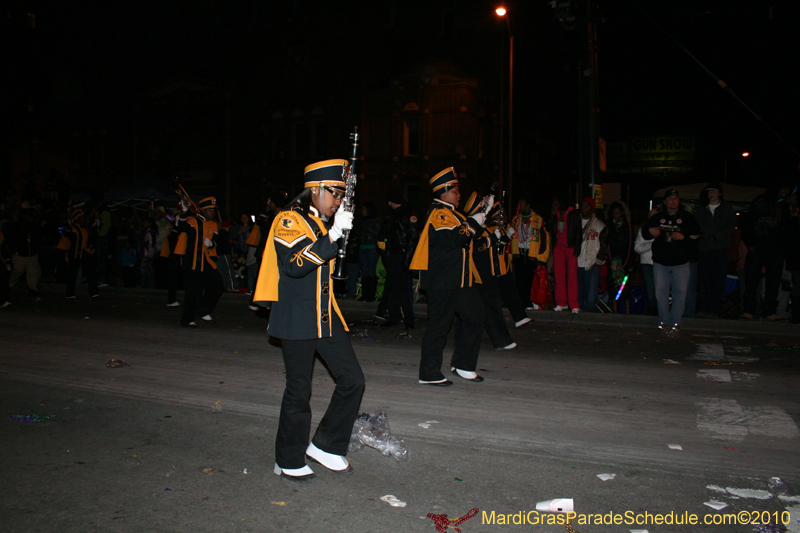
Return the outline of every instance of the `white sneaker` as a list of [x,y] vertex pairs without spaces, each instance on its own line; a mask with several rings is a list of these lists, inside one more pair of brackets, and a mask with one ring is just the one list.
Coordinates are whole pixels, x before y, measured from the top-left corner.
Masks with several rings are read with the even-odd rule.
[[249,309],[253,311],[257,311],[259,310],[259,306],[250,304],[248,307]]
[[304,467],[297,469],[282,469],[275,462],[274,469],[274,473],[286,479],[289,479],[293,481],[303,483],[311,481],[316,477],[312,469],[306,465]]
[[74,296],[66,296],[66,299],[76,299],[76,296],[72,295]]
[[520,320],[516,322],[515,323],[515,327],[519,328],[521,326],[531,322],[531,319],[526,317],[526,318]]
[[98,284],[98,288],[108,287],[109,285],[106,283],[101,283],[103,282],[99,283]]
[[174,301],[174,302],[166,304],[167,307],[176,307],[181,305],[178,301]]
[[214,323],[215,322],[212,316],[210,315],[206,315],[201,317],[202,319],[203,320],[210,323]]
[[503,346],[503,350],[512,350],[516,348],[517,346],[518,345],[514,342],[512,342],[512,343],[504,347]]
[[581,313],[581,309],[579,308],[574,308],[571,310],[573,314],[579,314]]
[[451,367],[451,372],[460,377],[466,380],[480,383],[484,381],[484,378],[478,374],[474,371],[467,371],[455,368],[456,367]]
[[352,467],[344,456],[332,454],[322,451],[311,442],[306,451],[306,456],[332,471],[343,474],[347,474],[353,471]]
[[0,308],[5,308],[13,304],[9,301],[7,301],[0,305]]
[[554,311],[558,312],[565,311],[569,309],[567,306],[563,306],[557,305],[554,309]]

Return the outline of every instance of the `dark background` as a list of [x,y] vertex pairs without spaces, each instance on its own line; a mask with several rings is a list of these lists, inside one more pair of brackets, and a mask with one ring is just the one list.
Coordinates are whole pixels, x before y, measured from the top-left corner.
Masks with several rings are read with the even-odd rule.
[[[488,114],[498,119],[507,100],[508,29],[493,11],[497,4],[483,0],[350,2],[300,1],[283,3],[204,1],[82,2],[10,1],[4,21],[9,78],[2,91],[8,119],[2,185],[4,192],[20,178],[42,175],[88,194],[147,172],[165,182],[171,177],[164,152],[173,132],[168,125],[155,125],[154,117],[172,112],[176,102],[161,96],[176,85],[200,87],[189,127],[227,131],[229,148],[185,155],[212,167],[219,183],[225,157],[254,170],[233,177],[233,181],[261,179],[259,191],[249,195],[235,186],[230,199],[237,209],[257,210],[268,191],[300,176],[271,177],[272,162],[261,115],[277,102],[324,102],[356,123],[369,96],[387,86],[392,78],[432,58],[444,59],[479,81]],[[782,179],[797,180],[800,142],[795,80],[798,69],[797,9],[792,2],[668,1],[618,1],[597,4],[599,134],[610,143],[625,142],[633,137],[692,136],[698,146],[691,173],[607,174],[600,181],[624,181],[631,201],[640,202],[660,186],[716,179],[743,185],[767,186]],[[569,11],[578,15],[578,23],[559,21],[549,1],[506,2],[514,39],[514,191],[536,196],[544,206],[551,193],[568,194],[579,178],[581,101],[578,89],[586,46],[586,31],[580,22],[585,3],[572,2]],[[326,148],[330,157],[348,154],[347,131],[330,122]],[[700,61],[760,117],[761,122],[696,62]],[[497,170],[500,156],[496,149],[487,152]],[[233,109],[237,119],[226,122],[224,114]],[[745,161],[738,155],[745,149],[753,154]]]

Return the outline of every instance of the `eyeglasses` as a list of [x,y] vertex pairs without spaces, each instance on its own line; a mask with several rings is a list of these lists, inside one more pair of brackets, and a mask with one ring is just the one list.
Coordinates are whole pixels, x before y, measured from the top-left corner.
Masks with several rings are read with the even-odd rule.
[[330,187],[324,185],[324,189],[332,194],[335,200],[341,201],[345,198],[345,193],[343,192],[338,191]]

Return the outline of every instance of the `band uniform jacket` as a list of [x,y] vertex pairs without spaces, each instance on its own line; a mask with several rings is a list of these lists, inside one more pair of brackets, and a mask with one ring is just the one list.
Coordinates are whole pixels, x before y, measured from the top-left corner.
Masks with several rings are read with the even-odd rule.
[[331,242],[327,235],[327,227],[314,208],[310,206],[308,215],[304,215],[301,208],[295,205],[276,216],[270,229],[263,256],[254,296],[254,304],[272,307],[267,331],[271,336],[288,340],[303,340],[333,336],[332,315],[336,313],[347,331],[346,324],[334,296],[331,276],[338,247],[337,242]]
[[493,286],[497,283],[496,278],[508,273],[507,259],[506,254],[497,254],[499,240],[494,231],[498,227],[494,225],[486,228],[486,232],[476,238],[473,247],[473,259],[477,272],[476,281],[486,286]]
[[411,269],[420,271],[421,285],[423,289],[454,289],[472,286],[475,269],[472,257],[473,238],[483,232],[483,228],[471,218],[467,219],[464,215],[455,210],[455,206],[439,199],[435,199],[429,209],[429,214],[423,229],[410,266]]
[[75,259],[81,260],[85,254],[94,254],[94,249],[89,242],[89,231],[85,228],[75,226],[71,226],[69,230],[65,232],[56,248],[58,249],[68,251],[68,257],[70,260]]
[[[176,231],[180,234],[173,253],[183,256],[183,268],[187,270],[204,271],[208,269],[217,269],[215,260],[218,231],[218,226],[216,222],[207,220],[201,215],[183,217],[181,214],[176,225]],[[206,238],[211,239],[213,246],[207,247],[204,242]]]

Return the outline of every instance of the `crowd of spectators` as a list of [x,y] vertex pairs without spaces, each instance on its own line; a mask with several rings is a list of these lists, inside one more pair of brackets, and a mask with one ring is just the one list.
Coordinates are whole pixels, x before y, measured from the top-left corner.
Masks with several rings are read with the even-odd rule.
[[[671,334],[677,334],[683,317],[757,319],[800,322],[800,226],[796,186],[776,186],[754,199],[746,210],[737,213],[725,197],[722,183],[708,183],[697,202],[686,202],[675,189],[667,190],[660,205],[636,221],[625,202],[617,198],[602,209],[590,198],[583,198],[576,208],[557,198],[553,198],[544,231],[538,222],[542,217],[533,210],[529,199],[523,199],[511,224],[516,233],[511,249],[520,297],[531,308],[552,309],[558,312],[599,312],[659,315],[661,328]],[[553,299],[543,302],[532,301],[530,269],[545,265],[550,275]],[[530,267],[531,245],[542,240],[547,240],[547,252],[542,256],[540,244],[534,266]]]
[[[552,198],[540,215],[531,197],[521,197],[515,212],[506,219],[512,243],[506,248],[521,301],[527,307],[574,313],[597,312],[658,315],[665,331],[678,332],[683,317],[757,319],[800,322],[800,225],[796,186],[775,186],[753,200],[748,209],[738,213],[725,198],[722,184],[709,182],[698,202],[687,202],[674,190],[667,191],[662,204],[637,218],[621,198],[599,207],[591,197],[572,205],[561,198]],[[71,205],[68,188],[60,179],[26,177],[16,181],[0,200],[0,306],[6,307],[27,288],[28,297],[40,299],[40,280],[66,284],[71,274],[69,252],[59,245],[76,222],[71,215],[80,209],[88,247],[95,260],[97,287],[117,286],[167,289],[170,285],[170,258],[160,256],[176,212],[160,206],[146,210],[100,202]],[[364,201],[349,238],[346,258],[348,279],[334,285],[339,298],[380,301],[384,293],[386,240],[393,230],[392,217],[381,217],[373,201]],[[271,196],[261,214],[242,213],[232,221],[220,220],[219,269],[226,291],[253,294],[269,225],[287,196],[283,193]],[[547,300],[531,296],[535,273],[540,267],[547,269],[551,290]],[[406,205],[401,193],[393,191],[395,205]],[[420,226],[415,213],[403,211],[405,217]],[[382,319],[389,316],[384,305],[376,312]]]

